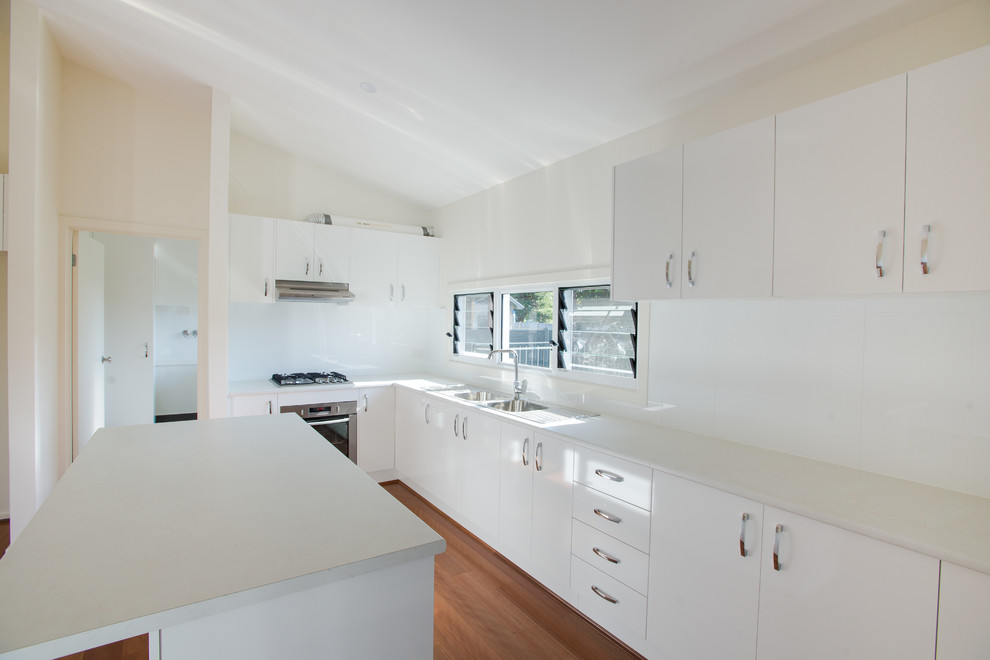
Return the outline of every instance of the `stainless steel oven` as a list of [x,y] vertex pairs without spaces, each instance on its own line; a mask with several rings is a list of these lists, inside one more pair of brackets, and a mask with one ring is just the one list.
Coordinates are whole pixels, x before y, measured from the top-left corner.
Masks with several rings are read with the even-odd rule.
[[320,403],[303,405],[283,406],[279,409],[283,413],[295,413],[299,415],[329,442],[355,463],[357,459],[357,436],[356,431],[357,401],[346,401],[344,402]]

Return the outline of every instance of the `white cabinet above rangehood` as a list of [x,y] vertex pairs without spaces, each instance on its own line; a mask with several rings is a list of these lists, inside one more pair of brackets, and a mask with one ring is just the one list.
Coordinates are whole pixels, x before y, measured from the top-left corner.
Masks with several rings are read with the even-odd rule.
[[230,302],[270,303],[276,300],[275,282],[290,280],[298,282],[336,282],[348,284],[355,304],[373,306],[439,307],[439,239],[391,232],[297,221],[231,214],[230,219]]
[[276,219],[275,224],[275,276],[277,280],[310,281],[348,283],[350,278],[350,257],[349,252],[350,228],[290,220]]

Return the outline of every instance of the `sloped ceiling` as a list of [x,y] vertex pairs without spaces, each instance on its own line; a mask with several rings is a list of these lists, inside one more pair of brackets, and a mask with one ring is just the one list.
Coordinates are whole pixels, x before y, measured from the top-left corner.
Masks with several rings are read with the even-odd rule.
[[956,5],[949,0],[468,0],[40,0],[64,57],[139,88],[187,102],[203,98],[204,85],[231,94],[233,130],[390,191],[395,196],[429,210],[648,126],[734,90]]

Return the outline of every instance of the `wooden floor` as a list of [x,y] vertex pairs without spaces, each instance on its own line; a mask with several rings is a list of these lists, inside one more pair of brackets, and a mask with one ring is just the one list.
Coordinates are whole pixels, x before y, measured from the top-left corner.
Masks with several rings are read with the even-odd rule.
[[[434,658],[440,660],[527,658],[556,659],[627,659],[640,657],[599,630],[511,564],[432,507],[401,483],[393,482],[383,487],[446,539],[447,549],[435,559]],[[143,635],[66,657],[75,660],[144,660],[148,658],[148,635]],[[9,523],[0,523],[0,557],[9,543]]]

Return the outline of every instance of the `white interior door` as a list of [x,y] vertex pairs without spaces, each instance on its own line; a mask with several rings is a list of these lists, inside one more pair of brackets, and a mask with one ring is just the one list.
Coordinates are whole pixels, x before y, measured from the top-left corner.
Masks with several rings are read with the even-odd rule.
[[73,445],[73,460],[96,431],[105,425],[105,410],[104,335],[104,246],[88,232],[79,233],[76,251],[76,324],[76,426]]
[[154,423],[154,272],[153,239],[149,237],[102,234],[98,237],[105,245],[105,347],[112,359],[106,368],[106,426],[114,426]]

